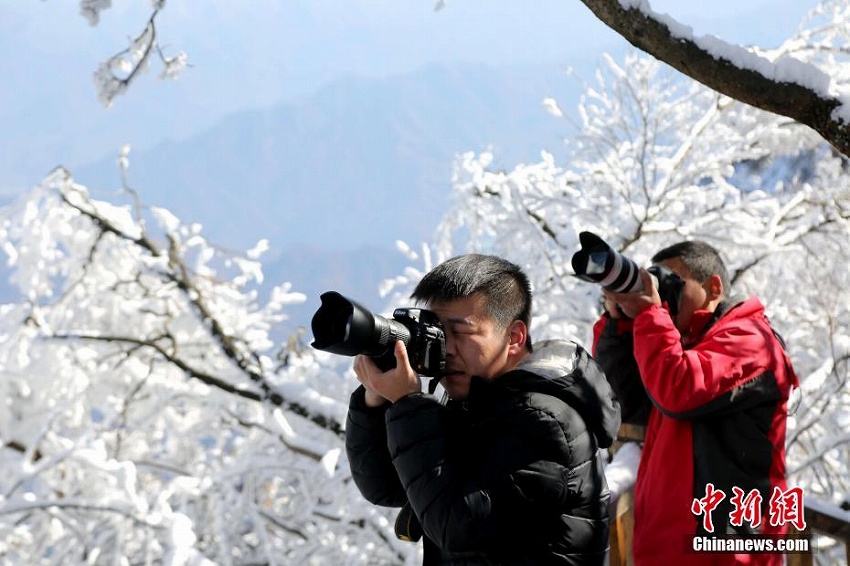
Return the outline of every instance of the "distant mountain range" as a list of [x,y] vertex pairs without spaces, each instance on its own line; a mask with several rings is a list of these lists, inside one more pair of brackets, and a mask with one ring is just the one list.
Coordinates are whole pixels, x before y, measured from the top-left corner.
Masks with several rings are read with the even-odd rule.
[[[463,152],[494,148],[497,166],[510,168],[520,162],[539,161],[541,149],[562,154],[569,124],[546,112],[541,101],[551,95],[567,106],[575,106],[576,87],[566,75],[553,68],[502,68],[470,66],[426,66],[413,73],[377,79],[350,78],[329,84],[309,97],[264,110],[235,113],[201,134],[179,142],[170,141],[130,155],[130,183],[146,204],[166,207],[185,221],[200,222],[209,241],[231,248],[246,249],[266,237],[272,246],[265,263],[268,283],[288,281],[311,298],[303,308],[293,310],[291,326],[309,326],[309,316],[318,305],[318,294],[332,287],[377,310],[384,306],[376,291],[380,280],[397,275],[407,262],[393,246],[398,238],[415,246],[430,240],[448,205],[454,157]],[[120,180],[114,154],[73,170],[75,180],[108,199]]]
[[[387,245],[398,239],[418,242],[429,238],[447,206],[454,157],[461,152],[483,150],[493,145],[500,163],[509,168],[520,161],[539,160],[540,149],[560,152],[568,124],[543,110],[542,98],[568,92],[570,79],[556,69],[496,68],[481,66],[430,66],[411,74],[379,79],[350,78],[331,83],[308,98],[264,110],[235,113],[203,133],[180,142],[168,142],[130,156],[132,184],[147,203],[166,207],[182,218],[200,222],[211,239],[233,247],[250,247],[260,238],[268,238],[274,249],[301,243],[329,249],[352,249],[364,245]],[[73,171],[78,181],[90,187],[114,188],[118,179],[114,154]]]

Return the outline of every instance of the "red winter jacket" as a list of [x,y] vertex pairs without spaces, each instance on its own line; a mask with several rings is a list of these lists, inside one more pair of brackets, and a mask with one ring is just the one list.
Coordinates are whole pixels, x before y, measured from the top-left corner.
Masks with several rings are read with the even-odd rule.
[[[692,548],[694,535],[705,535],[704,514],[691,509],[696,500],[705,500],[708,483],[726,496],[710,514],[714,529],[712,535],[757,533],[784,534],[788,529],[787,523],[772,527],[770,501],[777,486],[785,494],[785,440],[788,397],[797,380],[782,343],[769,324],[760,300],[752,298],[733,306],[722,304],[715,313],[694,313],[707,323],[693,345],[686,348],[666,309],[656,305],[636,316],[630,333],[628,321],[603,318],[594,327],[594,353],[616,392],[631,396],[632,400],[621,398],[626,423],[627,412],[637,416],[632,422],[641,418],[641,398],[651,401],[646,424],[646,435],[635,487],[635,523],[633,551],[636,564],[656,566],[670,564],[782,564],[782,554],[698,554]],[[745,519],[739,527],[731,522],[733,487],[748,495],[756,489],[761,499],[761,526],[753,528],[754,521]],[[635,381],[638,371],[646,393],[627,390]],[[633,359],[623,354],[626,348],[633,348]]]

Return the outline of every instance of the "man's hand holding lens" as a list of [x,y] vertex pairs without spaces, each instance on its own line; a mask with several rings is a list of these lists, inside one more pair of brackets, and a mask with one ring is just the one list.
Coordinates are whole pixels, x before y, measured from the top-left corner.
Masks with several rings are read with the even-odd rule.
[[419,377],[411,367],[405,345],[402,341],[396,341],[394,351],[397,366],[383,373],[369,356],[359,355],[355,356],[353,368],[358,380],[367,389],[365,398],[367,406],[376,407],[381,405],[388,401],[394,403],[407,395],[421,391],[421,383]]
[[629,318],[634,318],[639,314],[653,305],[661,305],[662,303],[652,275],[649,274],[646,269],[641,268],[640,273],[643,288],[642,290],[626,293],[618,293],[602,289],[605,302],[605,307],[609,314],[613,318],[620,318],[624,315]]

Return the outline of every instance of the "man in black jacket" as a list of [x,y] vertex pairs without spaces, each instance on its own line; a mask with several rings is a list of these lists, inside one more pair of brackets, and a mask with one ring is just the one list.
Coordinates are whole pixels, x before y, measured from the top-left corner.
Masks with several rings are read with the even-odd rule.
[[356,356],[353,369],[362,385],[352,394],[346,432],[346,446],[354,480],[364,497],[376,505],[412,507],[405,529],[424,531],[424,564],[603,564],[608,546],[609,494],[598,449],[610,446],[620,423],[619,407],[599,367],[583,348],[568,341],[549,341],[535,345],[533,353],[528,333],[531,309],[531,291],[527,277],[516,265],[495,256],[472,254],[450,259],[426,274],[411,296],[437,314],[446,334],[446,370],[440,381],[449,399],[444,405],[421,391],[421,382],[410,365],[403,342],[395,344],[396,368],[382,373],[369,357]]

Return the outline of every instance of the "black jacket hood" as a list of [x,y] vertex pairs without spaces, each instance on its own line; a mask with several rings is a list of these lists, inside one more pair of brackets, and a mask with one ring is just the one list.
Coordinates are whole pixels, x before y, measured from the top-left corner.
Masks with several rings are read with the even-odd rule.
[[587,351],[576,343],[563,340],[550,340],[534,344],[534,351],[514,369],[496,380],[499,385],[518,392],[539,392],[559,398],[577,411],[594,434],[600,447],[608,448],[616,437],[621,417],[619,405],[604,373]]

